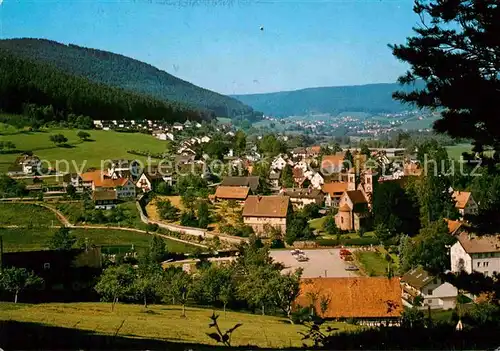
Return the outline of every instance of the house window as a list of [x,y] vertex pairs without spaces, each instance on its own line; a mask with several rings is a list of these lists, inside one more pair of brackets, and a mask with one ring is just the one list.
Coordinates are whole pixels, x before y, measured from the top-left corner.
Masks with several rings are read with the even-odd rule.
[[432,295],[433,293],[433,289],[428,289],[427,293],[428,295]]
[[46,270],[50,269],[50,263],[44,263],[43,267],[45,271]]
[[345,222],[342,220],[345,218],[341,217],[341,223]]
[[477,267],[480,267],[480,262],[477,262]]
[[488,267],[489,263],[490,262],[483,262],[483,267]]

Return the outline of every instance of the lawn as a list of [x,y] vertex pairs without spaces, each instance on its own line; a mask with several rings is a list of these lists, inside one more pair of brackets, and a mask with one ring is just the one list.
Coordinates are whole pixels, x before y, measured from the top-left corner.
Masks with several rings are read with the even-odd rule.
[[9,203],[0,203],[0,226],[18,225],[22,226],[35,227],[44,226],[59,225],[60,222],[55,214],[51,211],[43,207],[31,204]]
[[388,264],[383,255],[378,251],[373,252],[369,251],[355,251],[354,255],[357,261],[360,265],[362,270],[369,276],[386,276],[386,271]]
[[[148,313],[141,305],[132,305],[118,304],[112,313],[110,303],[80,303],[64,304],[60,303],[29,305],[14,305],[10,303],[1,303],[0,308],[0,320],[9,320],[26,322],[41,323],[50,326],[56,326],[91,331],[98,334],[113,335],[118,331],[118,336],[154,339],[176,342],[188,342],[215,345],[214,341],[205,334],[215,330],[208,327],[213,309],[187,308],[186,318],[181,317],[181,308],[177,306],[153,305],[148,308]],[[250,345],[269,348],[302,347],[300,332],[306,331],[306,327],[299,325],[292,325],[277,317],[248,314],[228,311],[226,315],[220,310],[218,322],[222,330],[227,330],[239,322],[243,325],[232,334],[232,346],[241,346]],[[356,328],[353,326],[338,322],[332,322],[327,324],[342,330]]]
[[[149,246],[152,235],[143,233],[122,230],[100,229],[71,229],[71,233],[81,240],[88,239],[90,243],[106,248],[113,251],[129,250],[133,244],[135,249],[139,251]],[[25,251],[49,249],[47,244],[51,237],[57,229],[39,227],[41,228],[8,228],[0,229],[0,236],[3,236],[4,248],[5,252],[12,251]],[[173,252],[187,253],[193,251],[195,247],[188,244],[168,239],[164,239],[167,245],[168,251]]]
[[[77,135],[79,130],[75,129],[67,129],[63,130],[49,130],[37,132],[21,133],[15,135],[3,136],[0,135],[0,140],[7,140],[11,141],[16,145],[18,149],[25,151],[31,150],[34,154],[47,161],[54,167],[56,160],[68,160],[71,169],[66,169],[65,164],[59,163],[59,169],[61,172],[76,171],[75,166],[84,170],[91,167],[97,168],[101,168],[101,161],[111,159],[136,159],[142,162],[147,161],[146,157],[128,154],[126,150],[131,150],[148,151],[154,153],[160,153],[165,151],[165,142],[154,138],[150,135],[139,133],[122,133],[111,131],[93,130],[89,131],[92,141],[85,142],[81,142]],[[49,140],[50,134],[61,133],[67,137],[69,147],[57,147]],[[0,154],[0,172],[6,172],[8,167],[16,158],[17,154]]]
[[316,231],[321,232],[323,231],[322,228],[323,224],[327,218],[327,216],[326,216],[318,218],[314,219],[313,219],[309,221],[309,226],[314,230],[318,230]]

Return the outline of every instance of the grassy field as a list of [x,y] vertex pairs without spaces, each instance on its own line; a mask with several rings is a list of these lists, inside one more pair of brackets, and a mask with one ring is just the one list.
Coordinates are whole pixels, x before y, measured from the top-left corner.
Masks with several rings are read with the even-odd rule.
[[[152,236],[148,234],[121,230],[101,229],[71,229],[71,233],[81,240],[88,238],[89,242],[96,245],[112,251],[127,251],[133,246],[138,251],[148,247]],[[3,236],[4,246],[4,251],[24,251],[48,249],[48,241],[57,229],[45,227],[37,228],[8,228],[0,229],[0,236]],[[187,244],[171,240],[165,239],[167,245],[168,251],[173,252],[187,253],[193,251],[195,247]]]
[[322,230],[323,223],[324,223],[327,217],[328,216],[326,216],[318,218],[314,219],[313,218],[310,222],[309,220],[309,225],[313,230],[317,230],[319,232],[323,231]]
[[[90,167],[100,168],[101,160],[114,159],[137,159],[144,162],[148,159],[145,157],[128,154],[126,150],[133,150],[148,151],[154,153],[160,153],[165,151],[165,142],[154,138],[150,135],[138,133],[121,133],[110,131],[95,130],[89,131],[92,141],[85,142],[81,142],[77,135],[78,129],[68,129],[64,130],[51,130],[36,132],[21,133],[7,136],[0,136],[0,140],[7,140],[11,141],[16,145],[18,149],[25,151],[30,150],[42,159],[49,161],[54,168],[56,160],[68,160],[74,172],[73,160],[78,168],[84,165],[84,170]],[[61,133],[67,137],[69,147],[57,147],[49,140],[50,134]],[[0,154],[0,172],[6,172],[8,167],[16,158],[17,154]],[[60,172],[70,171],[61,164]]]
[[357,260],[361,267],[367,275],[372,276],[386,276],[386,271],[388,264],[383,255],[379,251],[373,252],[368,251],[362,252],[363,251],[358,251],[354,253]]
[[[42,323],[49,326],[57,326],[92,331],[98,334],[112,335],[119,329],[118,336],[122,336],[180,342],[193,342],[203,344],[216,345],[205,333],[214,331],[208,328],[209,318],[212,313],[212,309],[187,308],[186,318],[181,317],[180,307],[159,305],[150,306],[148,314],[142,306],[119,304],[115,307],[115,311],[111,313],[111,305],[107,303],[81,303],[63,304],[59,303],[32,305],[15,305],[3,302],[0,306],[0,320],[10,320],[26,322]],[[302,344],[300,332],[306,331],[305,326],[289,324],[281,318],[269,316],[254,315],[228,311],[226,315],[221,311],[218,322],[223,331],[239,323],[243,325],[235,331],[232,337],[232,346],[242,346],[249,345],[272,348],[291,347],[300,347]],[[341,330],[351,329],[356,327],[343,323],[333,322],[328,324]]]
[[56,215],[51,211],[45,208],[36,205],[30,204],[6,203],[0,203],[0,226],[18,225],[35,227],[44,226],[59,225],[60,223]]

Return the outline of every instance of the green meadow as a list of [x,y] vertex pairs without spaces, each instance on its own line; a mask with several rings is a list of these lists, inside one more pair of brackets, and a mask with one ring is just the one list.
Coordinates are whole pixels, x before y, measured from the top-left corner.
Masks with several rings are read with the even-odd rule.
[[[153,153],[161,153],[165,151],[165,142],[157,139],[148,134],[136,133],[121,133],[112,131],[90,130],[90,141],[82,141],[77,137],[78,129],[53,129],[36,132],[20,132],[16,134],[0,135],[0,141],[12,141],[20,151],[31,151],[42,159],[47,161],[55,168],[57,160],[68,160],[72,169],[67,169],[60,163],[60,172],[75,171],[74,166],[79,167],[83,166],[84,170],[91,167],[100,168],[102,160],[115,159],[135,159],[145,162],[148,158],[127,153],[128,150],[147,151]],[[18,154],[0,154],[0,173],[6,172],[8,168],[15,160]],[[49,140],[51,134],[64,134],[68,141],[67,146],[57,146]]]

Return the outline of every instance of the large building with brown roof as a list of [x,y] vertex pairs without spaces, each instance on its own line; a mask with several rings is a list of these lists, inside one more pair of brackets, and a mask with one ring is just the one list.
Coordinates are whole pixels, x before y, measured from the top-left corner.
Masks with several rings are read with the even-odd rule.
[[496,272],[500,272],[500,234],[485,235],[479,236],[471,233],[469,228],[463,228],[456,234],[457,242],[450,248],[451,270],[454,272],[464,271],[470,274],[475,271],[482,273],[487,276],[490,276]]
[[[299,306],[304,307],[311,307],[313,302],[311,297],[316,296],[314,306],[317,314],[323,318],[329,319],[352,318],[367,324],[385,321],[398,323],[403,310],[403,306],[401,296],[402,289],[398,278],[389,279],[384,277],[351,277],[347,278],[323,278],[301,279],[300,293],[295,302],[295,309]],[[326,299],[329,301],[326,311],[323,312],[321,308],[321,301]]]
[[341,172],[343,168],[343,164],[345,155],[343,152],[339,152],[333,155],[326,155],[322,157],[321,166],[321,170],[320,170],[323,175],[328,176],[333,174],[337,174]]
[[284,234],[286,232],[287,218],[290,202],[290,198],[287,196],[278,195],[280,196],[248,196],[245,202],[242,213],[244,224],[252,227],[256,233],[262,236],[266,236],[266,228],[268,225],[278,229]]
[[218,186],[215,193],[214,197],[215,201],[222,200],[233,200],[242,202],[246,200],[249,194],[250,188],[248,187],[242,187],[222,186]]

